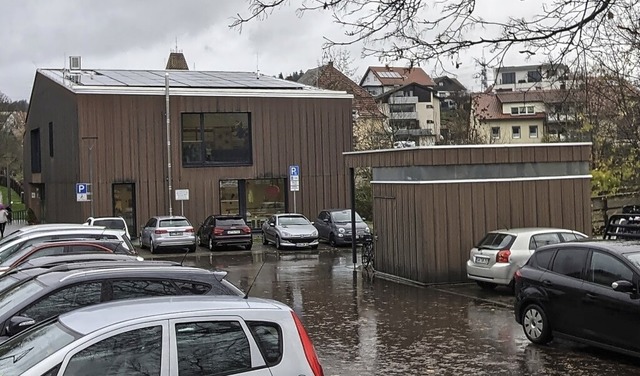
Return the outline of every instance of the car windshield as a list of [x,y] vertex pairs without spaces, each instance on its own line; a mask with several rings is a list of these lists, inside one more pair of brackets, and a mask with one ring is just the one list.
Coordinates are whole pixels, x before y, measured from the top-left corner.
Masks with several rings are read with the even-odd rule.
[[25,231],[20,229],[15,231],[14,231],[6,236],[0,240],[0,246],[7,244],[13,240],[18,238],[25,233]]
[[624,256],[632,262],[636,267],[640,268],[640,252],[635,252],[633,253],[624,253]]
[[490,249],[503,249],[508,248],[512,244],[515,239],[515,236],[509,234],[499,233],[488,233],[477,246],[477,248]]
[[35,280],[31,280],[24,283],[9,289],[5,291],[0,294],[0,312],[6,311],[7,307],[14,306],[19,304],[44,289],[43,285]]
[[12,244],[6,244],[5,246],[1,247],[0,248],[0,263],[3,263],[8,259],[17,251],[18,251],[24,242],[17,240]]
[[52,320],[34,328],[33,330],[27,330],[13,337],[0,345],[0,368],[3,376],[16,376],[20,375],[58,350],[71,343],[81,335],[74,333],[57,321],[57,318]]
[[279,218],[279,225],[309,225],[310,223],[305,217],[301,216],[282,216],[280,217]]
[[[351,210],[344,210],[342,211],[332,212],[332,216],[335,222],[339,223],[344,222],[350,222],[351,220]],[[361,218],[357,212],[355,214],[355,218],[356,222],[363,222],[362,218]]]
[[189,222],[185,219],[169,219],[165,220],[161,220],[159,224],[159,227],[163,228],[172,227],[179,227],[190,226]]
[[126,227],[124,221],[116,219],[98,219],[93,222],[93,226],[103,226],[110,229],[125,230],[126,230]]
[[243,219],[239,217],[237,218],[217,218],[216,221],[216,226],[223,226],[221,227],[230,226],[244,226],[246,225]]

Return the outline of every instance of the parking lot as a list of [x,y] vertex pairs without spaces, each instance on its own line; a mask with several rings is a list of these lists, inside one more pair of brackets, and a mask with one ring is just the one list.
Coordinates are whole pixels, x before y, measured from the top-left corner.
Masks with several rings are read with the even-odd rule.
[[473,283],[450,284],[426,287],[397,283],[362,271],[353,265],[350,248],[332,248],[322,242],[318,250],[278,251],[272,246],[263,246],[257,238],[252,251],[228,250],[213,252],[200,246],[194,254],[164,253],[152,255],[145,249],[140,253],[148,259],[171,259],[191,265],[228,271],[228,279],[246,291],[250,288],[250,296],[276,299],[287,304],[300,314],[312,338],[327,375],[636,375],[640,369],[640,363],[635,359],[562,340],[553,341],[549,346],[537,346],[530,343],[512,316],[513,297],[508,289],[482,290]]

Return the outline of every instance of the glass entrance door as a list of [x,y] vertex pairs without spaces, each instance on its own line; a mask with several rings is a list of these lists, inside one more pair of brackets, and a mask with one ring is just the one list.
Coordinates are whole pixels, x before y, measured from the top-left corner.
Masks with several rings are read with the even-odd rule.
[[220,214],[238,214],[243,213],[247,224],[254,229],[258,229],[266,219],[273,214],[282,213],[286,212],[286,179],[244,179],[240,180],[220,180]]
[[120,183],[116,184],[113,184],[112,195],[113,210],[114,216],[121,216],[125,221],[132,237],[136,237],[138,233],[136,225],[136,212],[135,191],[135,187],[134,183]]

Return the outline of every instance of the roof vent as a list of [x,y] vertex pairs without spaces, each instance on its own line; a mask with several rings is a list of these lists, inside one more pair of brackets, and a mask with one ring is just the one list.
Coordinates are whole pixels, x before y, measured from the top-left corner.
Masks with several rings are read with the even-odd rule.
[[70,56],[69,59],[70,70],[81,70],[81,57],[79,56]]

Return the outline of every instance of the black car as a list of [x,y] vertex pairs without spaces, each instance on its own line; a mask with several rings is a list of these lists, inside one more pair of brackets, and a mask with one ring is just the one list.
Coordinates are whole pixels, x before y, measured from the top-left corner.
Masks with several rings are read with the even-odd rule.
[[544,246],[537,249],[526,264],[516,272],[516,283],[515,320],[521,324],[528,339],[536,344],[545,344],[552,340],[553,335],[628,354],[640,356],[640,241],[589,240]]
[[[107,301],[155,296],[178,295],[218,295],[241,296],[243,292],[224,279],[225,272],[215,272],[198,268],[169,265],[120,267],[116,266],[80,268],[73,264],[69,270],[59,270],[65,265],[60,265],[48,271],[17,283],[0,293],[0,342],[28,327],[47,318],[59,315],[78,308]],[[137,263],[154,263],[149,260]]]
[[198,245],[206,245],[212,251],[219,247],[228,246],[241,246],[246,250],[251,250],[253,241],[251,228],[247,225],[242,216],[238,215],[210,215],[205,220],[198,229],[196,239]]

